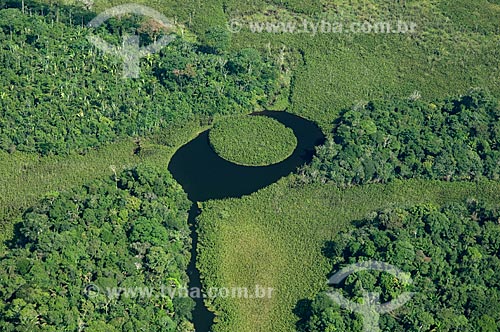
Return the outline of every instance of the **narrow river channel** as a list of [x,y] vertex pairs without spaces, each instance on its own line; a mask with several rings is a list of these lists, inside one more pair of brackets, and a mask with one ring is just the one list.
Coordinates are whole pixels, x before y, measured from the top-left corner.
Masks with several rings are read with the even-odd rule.
[[[314,123],[295,115],[285,112],[262,111],[248,116],[267,116],[277,120],[292,129],[297,139],[297,146],[292,155],[283,161],[273,165],[258,167],[250,167],[233,164],[219,157],[210,146],[208,138],[208,130],[203,132],[176,152],[167,167],[175,179],[180,183],[190,199],[193,203],[189,213],[189,222],[191,229],[192,244],[191,259],[188,269],[188,273],[190,280],[188,287],[201,288],[200,274],[196,266],[198,235],[196,231],[196,218],[200,212],[197,206],[197,202],[228,197],[239,197],[250,194],[273,183],[294,171],[300,166],[311,161],[316,146],[323,143],[325,138],[321,131]],[[206,307],[202,299],[195,299],[196,304],[193,314],[193,321],[196,332],[209,332],[213,323],[214,315]]]

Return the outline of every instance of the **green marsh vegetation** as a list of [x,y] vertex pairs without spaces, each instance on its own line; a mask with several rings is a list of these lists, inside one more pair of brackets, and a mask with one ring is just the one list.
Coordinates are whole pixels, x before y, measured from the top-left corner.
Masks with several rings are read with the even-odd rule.
[[431,100],[462,94],[472,88],[488,88],[496,97],[500,93],[499,86],[500,50],[498,46],[498,33],[500,18],[500,7],[495,3],[487,0],[473,1],[421,1],[387,2],[367,0],[346,1],[332,3],[319,1],[294,2],[230,1],[227,7],[228,16],[241,21],[247,19],[259,22],[298,21],[300,25],[303,19],[316,23],[323,19],[330,22],[362,22],[366,20],[373,22],[401,20],[415,22],[417,26],[416,34],[349,34],[319,33],[314,36],[301,33],[253,33],[244,29],[232,37],[235,47],[256,47],[264,52],[283,53],[294,60],[289,111],[315,121],[327,132],[331,130],[332,122],[341,110],[376,99],[403,99],[418,91],[424,99]]
[[[500,13],[498,1],[476,1],[458,0],[382,2],[369,0],[315,1],[208,1],[138,0],[176,20],[185,30],[185,38],[169,46],[168,51],[141,62],[141,76],[138,81],[120,81],[121,61],[98,53],[86,42],[84,23],[94,15],[51,1],[46,4],[25,1],[31,9],[22,16],[20,10],[1,11],[2,73],[0,97],[2,112],[0,127],[1,168],[4,172],[1,207],[7,211],[2,217],[4,238],[11,237],[14,222],[27,221],[23,212],[31,205],[41,206],[47,191],[58,191],[64,197],[92,179],[109,178],[100,184],[114,194],[113,171],[108,167],[115,164],[117,172],[140,163],[166,164],[174,148],[221,115],[245,114],[273,102],[277,109],[288,107],[289,111],[317,122],[325,132],[334,136],[335,121],[343,112],[358,104],[365,119],[368,101],[386,100],[387,104],[377,104],[374,110],[383,110],[410,96],[421,96],[422,109],[429,112],[428,103],[463,94],[473,88],[488,89],[495,98],[500,96],[498,32]],[[346,190],[331,182],[340,179],[331,171],[338,160],[318,152],[316,177],[311,173],[291,176],[249,197],[204,203],[200,223],[200,266],[206,286],[253,286],[257,283],[275,288],[277,297],[265,301],[217,299],[210,304],[218,316],[214,331],[293,331],[298,320],[297,303],[305,299],[313,300],[324,288],[325,277],[333,267],[322,251],[325,242],[336,239],[339,232],[352,229],[351,221],[365,219],[372,213],[387,208],[404,208],[424,203],[440,206],[451,203],[463,204],[470,197],[492,204],[498,203],[500,188],[493,174],[474,172],[452,155],[449,159],[455,168],[450,179],[475,181],[437,181],[442,175],[432,167],[436,160],[406,171],[406,176],[397,175],[395,163],[408,160],[391,156],[394,167],[386,172],[388,184],[375,183],[377,178],[367,176],[369,168],[338,165],[355,171],[342,175]],[[410,35],[257,34],[244,31],[232,35],[230,47],[221,39],[220,50],[209,36],[211,48],[199,49],[196,38],[215,26],[224,28],[229,19],[242,17],[262,19],[299,18],[351,21],[404,19],[418,23],[417,33]],[[31,299],[4,304],[10,307],[9,316],[1,322],[9,327],[23,317],[23,324],[30,324],[38,314],[31,304],[44,302],[44,292]],[[462,149],[493,158],[497,139],[469,132],[458,138]],[[91,328],[109,331],[112,326],[123,326],[115,320],[105,321],[115,313],[108,316],[98,314]],[[92,9],[95,13],[128,0],[95,0]],[[259,49],[260,59],[250,74],[246,48]],[[24,278],[34,278],[25,259],[20,260],[12,274],[29,273]],[[133,154],[138,145],[127,137],[142,138],[142,157]],[[473,123],[494,125],[493,119],[475,119],[473,111],[468,119]],[[67,227],[70,233],[83,226],[98,232],[93,225],[79,224]],[[399,180],[424,174],[429,168],[436,173],[420,179]],[[362,146],[369,150],[377,145],[366,136]],[[26,247],[21,246],[8,255],[27,255]],[[482,161],[482,170],[496,170],[494,162],[487,163]],[[19,7],[19,2],[1,1],[1,7]],[[418,141],[411,149],[437,147]],[[80,1],[64,0],[64,5],[80,5]],[[136,317],[147,320],[150,316],[134,311]],[[238,61],[235,66],[220,65],[226,61]],[[350,151],[366,157],[371,151]],[[56,257],[57,249],[42,249]],[[118,195],[136,195],[120,189]],[[59,230],[51,230],[49,235],[60,236]],[[141,324],[133,317],[127,319],[134,324]],[[184,130],[185,123],[198,123]],[[478,159],[468,152],[468,161]],[[41,268],[37,257],[29,257]],[[58,304],[65,302],[64,297],[57,297]],[[481,142],[489,139],[490,149]],[[43,250],[32,244],[37,253]],[[109,36],[118,40],[119,33]]]
[[297,139],[292,130],[274,119],[264,116],[237,116],[221,119],[215,123],[209,132],[209,137],[210,143],[215,152],[222,158],[234,163],[247,166],[264,166],[277,163],[289,157],[293,152],[297,145]]
[[217,315],[214,331],[296,331],[296,324],[303,315],[302,301],[312,300],[325,289],[328,275],[335,266],[324,254],[325,243],[338,240],[340,232],[349,232],[355,228],[352,222],[366,218],[376,211],[395,208],[408,208],[418,204],[430,204],[438,206],[453,203],[462,204],[471,198],[495,205],[500,201],[500,183],[495,181],[471,182],[449,182],[430,180],[396,180],[388,184],[371,184],[342,189],[333,184],[320,184],[296,185],[301,180],[295,174],[249,196],[238,199],[210,201],[202,204],[202,212],[199,218],[199,267],[206,287],[248,287],[252,289],[257,285],[275,288],[272,299],[243,299],[218,298],[210,302],[209,306]]

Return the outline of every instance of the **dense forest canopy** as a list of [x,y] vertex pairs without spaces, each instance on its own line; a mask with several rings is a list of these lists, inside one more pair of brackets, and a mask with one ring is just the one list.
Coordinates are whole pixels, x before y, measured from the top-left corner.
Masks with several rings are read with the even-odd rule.
[[468,94],[457,99],[438,102],[426,102],[422,100],[375,101],[343,112],[334,123],[334,128],[325,145],[317,148],[317,155],[310,166],[305,169],[308,179],[324,182],[331,181],[343,187],[374,182],[386,182],[396,178],[400,179],[419,178],[445,180],[473,180],[483,177],[495,180],[500,179],[500,105],[498,100],[484,91],[474,90]]
[[[412,275],[413,283],[405,285],[391,275],[384,272],[363,271],[349,275],[338,289],[353,301],[360,301],[364,292],[381,292],[381,303],[397,298],[404,291],[415,292],[413,298],[395,311],[381,316],[380,327],[382,331],[468,331],[497,332],[500,321],[500,237],[500,208],[488,207],[478,201],[469,201],[468,204],[451,204],[441,207],[433,205],[420,205],[405,209],[397,208],[380,211],[359,222],[354,230],[339,233],[336,240],[325,245],[325,252],[331,259],[335,272],[345,265],[368,260],[387,262]],[[305,318],[300,325],[299,331],[317,332],[332,331],[360,331],[363,325],[362,317],[340,308],[323,292],[313,301]]]
[[8,151],[18,150],[43,154],[64,154],[74,151],[82,152],[121,137],[145,135],[159,133],[173,123],[194,117],[210,119],[219,114],[237,114],[248,113],[260,107],[278,90],[278,75],[271,58],[263,58],[256,50],[248,49],[232,52],[228,51],[229,33],[216,28],[208,29],[197,43],[194,38],[177,38],[158,53],[142,58],[140,76],[136,79],[122,79],[122,59],[100,52],[86,38],[91,32],[118,44],[124,32],[140,31],[141,41],[148,44],[162,32],[152,28],[150,23],[134,16],[111,20],[95,31],[85,27],[58,22],[48,15],[24,14],[18,9],[0,9],[0,64],[2,71],[0,82],[0,149]]
[[[76,331],[84,329],[90,331],[192,331],[192,326],[190,322],[193,303],[189,297],[131,297],[124,296],[110,297],[106,290],[118,287],[148,288],[160,294],[160,286],[173,284],[185,287],[188,279],[185,271],[189,262],[191,242],[187,219],[190,203],[182,189],[166,171],[144,166],[140,166],[125,171],[110,179],[92,182],[86,186],[63,193],[53,193],[23,214],[17,228],[18,232],[7,255],[0,260],[0,317],[0,331]],[[84,291],[90,284],[100,288],[98,293],[91,296]]]

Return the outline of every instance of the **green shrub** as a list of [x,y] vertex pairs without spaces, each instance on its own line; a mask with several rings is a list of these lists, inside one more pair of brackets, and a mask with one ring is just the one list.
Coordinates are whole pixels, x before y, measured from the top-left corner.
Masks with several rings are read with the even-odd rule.
[[216,123],[209,133],[210,144],[216,153],[224,159],[237,164],[249,166],[263,166],[277,163],[289,157],[293,152],[297,145],[297,139],[294,134],[292,129],[286,127],[276,120],[263,116],[239,116],[235,117],[225,118]]

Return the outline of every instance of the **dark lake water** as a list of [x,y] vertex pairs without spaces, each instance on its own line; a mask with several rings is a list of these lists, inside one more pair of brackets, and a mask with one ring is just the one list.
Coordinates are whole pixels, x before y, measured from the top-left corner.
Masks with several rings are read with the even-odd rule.
[[[189,287],[201,288],[200,274],[196,266],[196,262],[198,238],[196,230],[196,217],[199,213],[196,202],[231,197],[239,197],[250,194],[277,181],[311,160],[316,146],[322,144],[325,138],[320,129],[313,123],[303,118],[284,112],[263,111],[248,116],[267,116],[273,118],[292,129],[297,139],[297,146],[292,155],[281,162],[273,165],[258,167],[252,167],[237,165],[227,161],[218,156],[210,147],[207,130],[179,149],[172,158],[168,166],[169,170],[177,182],[181,184],[193,204],[189,214],[192,241],[191,260],[187,270],[190,280]],[[214,315],[206,308],[202,299],[195,299],[196,304],[193,314],[193,322],[197,332],[209,332],[213,323]]]
[[324,141],[324,137],[320,129],[313,123],[300,117],[284,112],[263,111],[250,116],[268,116],[277,120],[293,130],[298,142],[297,146],[292,155],[282,162],[268,166],[256,167],[241,166],[227,161],[218,156],[209,145],[208,130],[204,132],[178,150],[171,159],[168,169],[177,181],[181,184],[191,201],[204,201],[210,199],[218,199],[228,197],[240,197],[254,192],[274,182],[293,171],[299,166],[310,161],[313,155],[315,146],[320,144]]

